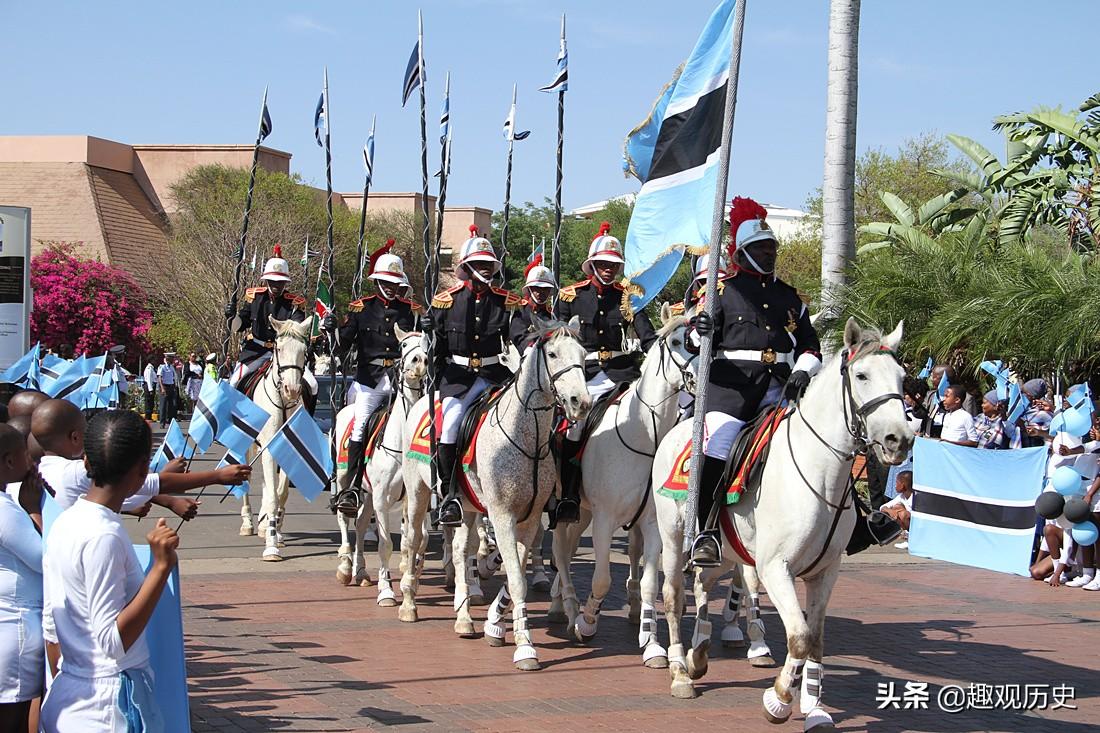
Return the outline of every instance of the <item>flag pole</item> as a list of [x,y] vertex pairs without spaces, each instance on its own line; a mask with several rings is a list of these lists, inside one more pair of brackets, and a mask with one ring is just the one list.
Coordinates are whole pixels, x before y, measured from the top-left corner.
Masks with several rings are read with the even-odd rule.
[[[434,249],[432,253],[433,265],[430,286],[433,292],[437,289],[439,277],[439,262],[441,250],[447,188],[450,170],[450,157],[452,140],[448,118],[447,136],[441,139],[440,168],[439,176],[440,180],[439,193],[436,204],[436,229]],[[449,81],[450,75],[448,71],[446,79],[445,92],[448,103],[448,116],[449,118]]]
[[[331,308],[335,308],[334,233],[331,141],[330,132],[330,119],[331,115],[327,66],[324,72],[324,83],[323,87],[325,128],[324,146],[326,173],[326,208],[327,222],[326,239],[327,251],[325,279],[331,303],[325,305]],[[336,407],[336,373],[338,368],[339,331],[325,332],[329,347],[331,384],[329,391],[329,404],[334,423],[338,411]],[[330,430],[330,452],[333,468],[329,481],[334,481],[337,452],[337,444],[336,429]],[[313,316],[316,320],[316,305]],[[321,274],[319,271],[319,283]]]
[[[364,243],[367,207],[369,192],[372,180],[372,170],[366,170],[363,191],[362,206],[360,214],[356,255],[356,270],[352,285],[351,296],[353,300],[358,299],[362,293]],[[373,143],[375,132],[376,117],[372,117],[372,124],[368,138],[368,146],[373,147]],[[371,151],[371,164],[373,167],[373,151]]]
[[[428,200],[429,194],[429,183],[426,120],[426,76],[422,11],[418,10],[418,70],[419,80],[422,187],[421,213],[423,219],[422,242],[425,261],[425,280],[424,289],[429,318],[431,317],[431,302],[434,296],[433,282],[437,282],[439,265],[437,251],[433,251],[431,239],[431,225]],[[435,345],[434,333],[431,328],[427,328],[427,355],[429,372],[428,409],[430,453],[430,473],[431,485],[435,490],[438,479],[438,439],[434,405],[436,392]]]
[[[718,266],[723,238],[731,146],[737,95],[739,70],[746,4],[746,0],[737,0],[734,12],[734,20],[724,112],[718,173],[711,229],[705,303],[706,312],[713,319],[717,295]],[[686,501],[684,542],[686,550],[690,549],[696,534],[702,462],[703,440],[709,376],[713,349],[714,334],[702,335],[697,380],[698,384],[692,430],[692,447],[688,496]]]
[[514,145],[516,128],[515,113],[517,98],[517,86],[514,82],[513,87],[511,125],[508,132],[508,143],[503,220],[501,235],[501,273],[503,281],[506,285],[508,281],[507,266],[507,258],[509,253],[508,244],[508,235],[510,215],[510,200]]
[[236,315],[238,296],[244,261],[244,253],[249,225],[250,212],[252,207],[254,190],[260,145],[265,136],[264,124],[268,89],[265,87],[258,126],[258,130],[251,164],[242,225],[238,246],[236,252],[236,261],[233,286],[230,296],[230,304],[232,313],[226,320],[225,329],[222,347],[223,356],[228,355],[232,332],[232,323]]
[[[552,246],[552,270],[556,281],[561,284],[560,271],[560,244],[562,220],[562,206],[561,202],[562,194],[563,167],[564,111],[565,90],[561,88],[558,92],[557,127],[556,166],[556,175],[554,209],[554,234]],[[566,17],[563,12],[561,22],[561,49],[565,50],[566,38]]]

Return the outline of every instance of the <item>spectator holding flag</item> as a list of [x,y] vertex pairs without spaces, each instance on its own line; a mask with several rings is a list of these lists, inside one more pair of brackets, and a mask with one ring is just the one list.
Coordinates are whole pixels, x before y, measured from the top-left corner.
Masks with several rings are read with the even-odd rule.
[[1019,447],[1011,445],[1012,439],[1019,433],[1005,424],[1003,403],[999,398],[996,390],[990,390],[983,395],[982,406],[982,413],[974,419],[974,425],[977,436],[977,447],[988,449],[1006,449],[1010,447]]

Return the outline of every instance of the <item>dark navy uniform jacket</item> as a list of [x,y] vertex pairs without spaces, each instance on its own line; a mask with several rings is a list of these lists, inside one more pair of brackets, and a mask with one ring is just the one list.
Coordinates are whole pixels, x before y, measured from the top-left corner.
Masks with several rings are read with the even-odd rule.
[[394,366],[400,358],[400,345],[394,330],[395,324],[405,331],[415,332],[422,307],[413,301],[399,297],[389,301],[376,294],[363,297],[348,304],[348,315],[339,331],[340,346],[346,353],[353,345],[357,347],[356,381],[372,388],[376,386],[384,374]]
[[286,291],[274,302],[267,287],[255,287],[247,290],[245,294],[245,302],[238,314],[240,324],[238,331],[251,331],[251,338],[246,340],[242,347],[242,360],[247,360],[247,355],[256,356],[273,350],[275,338],[275,329],[270,325],[269,316],[279,320],[291,320],[297,322],[304,322],[306,316],[304,308],[306,302],[303,296]]
[[[604,286],[591,278],[560,289],[557,308],[559,319],[567,323],[575,314],[580,319],[580,339],[587,352],[597,354],[597,358],[586,360],[586,379],[592,379],[601,369],[615,382],[633,381],[640,376],[641,354],[633,353],[611,356],[611,352],[623,352],[628,329],[632,326],[641,342],[643,352],[647,350],[657,337],[654,327],[644,312],[633,313],[629,307],[629,297],[621,283],[617,282]],[[600,351],[608,358],[598,358]]]
[[523,300],[523,307],[514,311],[509,328],[510,339],[521,355],[529,344],[538,337],[531,330],[533,323],[532,315],[537,314],[542,321],[555,319],[551,306],[552,298],[542,305],[537,305],[528,298]]
[[724,412],[741,420],[748,420],[755,416],[773,378],[785,381],[790,375],[792,366],[772,359],[767,353],[757,360],[730,359],[722,358],[722,351],[757,351],[791,355],[792,360],[804,353],[811,353],[820,358],[820,341],[809,319],[809,312],[793,287],[772,276],[761,277],[745,272],[739,272],[721,279],[714,317],[714,358],[710,371],[707,410]]
[[[506,290],[491,287],[476,293],[472,284],[468,281],[441,292],[433,298],[430,328],[434,331],[436,342],[436,365],[441,378],[440,393],[442,397],[460,397],[471,387],[479,376],[494,384],[499,384],[511,376],[510,370],[501,363],[481,364],[479,360],[500,358],[507,342],[512,314],[523,306],[522,298]],[[460,365],[453,360],[454,355],[472,361],[467,365]]]

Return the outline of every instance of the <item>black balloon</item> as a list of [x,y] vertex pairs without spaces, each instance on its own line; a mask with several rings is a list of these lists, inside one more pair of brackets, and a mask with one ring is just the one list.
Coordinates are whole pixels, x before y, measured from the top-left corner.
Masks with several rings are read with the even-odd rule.
[[1089,504],[1079,497],[1073,497],[1066,500],[1064,506],[1063,513],[1067,521],[1075,524],[1086,521],[1089,517],[1090,513],[1090,509]]
[[1067,505],[1063,496],[1057,492],[1049,491],[1040,494],[1035,505],[1035,509],[1038,515],[1051,520],[1055,519],[1063,513],[1063,508]]

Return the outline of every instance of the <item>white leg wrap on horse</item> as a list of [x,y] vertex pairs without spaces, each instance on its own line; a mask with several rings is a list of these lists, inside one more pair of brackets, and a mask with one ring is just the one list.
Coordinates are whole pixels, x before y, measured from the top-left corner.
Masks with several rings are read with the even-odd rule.
[[793,691],[798,688],[802,675],[802,670],[807,660],[792,657],[788,657],[784,666],[780,673],[780,680],[785,683],[788,689]]
[[507,629],[507,613],[511,608],[512,602],[506,586],[502,586],[493,602],[490,606],[484,628],[484,635],[499,639],[503,639]]
[[551,598],[560,598],[561,594],[561,584],[560,573],[556,573],[551,583],[551,587],[550,592]]
[[495,575],[502,565],[502,558],[499,550],[495,549],[490,553],[482,558],[475,559],[475,567],[477,572],[482,578],[487,579]]
[[682,666],[686,666],[685,659],[685,652],[684,645],[679,642],[671,644],[668,650],[669,665],[678,664]]
[[824,668],[821,663],[810,660],[805,665],[800,698],[800,709],[803,714],[807,715],[819,706],[823,687]]
[[820,707],[816,707],[806,714],[804,725],[804,731],[809,731],[823,725],[833,725],[834,721],[830,714]]
[[757,620],[750,621],[747,628],[750,645],[746,655],[748,659],[764,656],[769,656],[771,652],[765,640],[763,621]]
[[775,691],[774,687],[769,687],[763,694],[763,703],[766,710],[774,717],[781,720],[786,720],[791,714],[791,704],[782,702]]
[[654,606],[643,601],[641,607],[641,612],[639,630],[639,647],[644,648],[648,646],[651,640],[655,640],[657,629]]
[[709,641],[712,633],[712,622],[703,618],[697,616],[692,638],[692,647],[695,648],[705,641]]
[[737,619],[742,589],[738,588],[735,584],[731,583],[727,596],[726,603],[723,609],[723,619],[727,624]]
[[593,636],[597,631],[599,616],[602,607],[603,599],[598,599],[590,595],[581,614],[576,619],[577,628],[583,636]]
[[723,627],[721,634],[722,641],[726,643],[744,643],[744,635],[735,618]]

